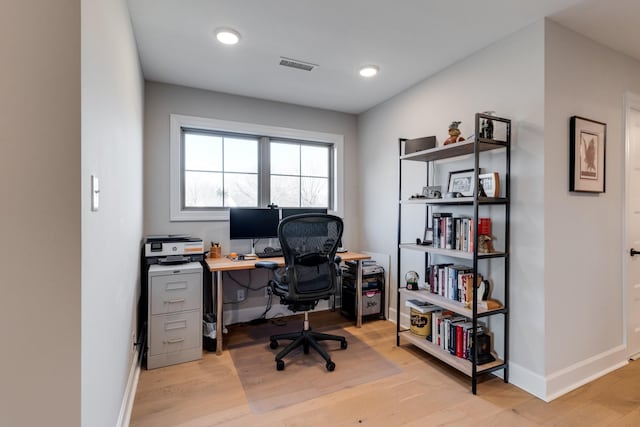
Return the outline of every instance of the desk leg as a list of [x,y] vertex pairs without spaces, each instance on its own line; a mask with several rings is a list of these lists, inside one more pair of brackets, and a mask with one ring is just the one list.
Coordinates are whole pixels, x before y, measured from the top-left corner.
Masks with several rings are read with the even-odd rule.
[[362,261],[358,259],[357,263],[357,267],[356,271],[357,275],[356,282],[356,327],[359,328],[362,326]]
[[222,271],[215,272],[216,292],[216,355],[221,355],[223,346],[223,308],[222,285]]

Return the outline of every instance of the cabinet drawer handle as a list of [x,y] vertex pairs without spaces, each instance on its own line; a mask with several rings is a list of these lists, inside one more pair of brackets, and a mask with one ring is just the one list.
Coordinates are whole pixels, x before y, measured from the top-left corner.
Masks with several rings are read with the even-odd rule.
[[177,343],[184,342],[184,338],[177,338],[173,339],[165,340],[162,342],[165,344],[172,344]]
[[183,298],[179,299],[165,300],[164,303],[166,304],[172,304],[185,302],[185,299]]
[[189,287],[188,286],[187,282],[182,281],[180,282],[170,282],[166,284],[166,291],[183,290],[187,289]]

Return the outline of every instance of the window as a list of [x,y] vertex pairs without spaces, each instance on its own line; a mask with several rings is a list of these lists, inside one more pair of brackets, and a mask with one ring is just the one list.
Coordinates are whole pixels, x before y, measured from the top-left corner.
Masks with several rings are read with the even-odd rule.
[[264,207],[271,203],[284,207],[323,207],[340,215],[342,210],[342,168],[343,136],[283,128],[198,118],[176,115],[171,115],[171,220],[228,220],[228,207],[236,206],[249,207]]
[[184,163],[182,170],[182,209],[194,209],[236,206],[258,206],[258,139],[254,137],[250,138],[229,135],[209,134],[198,131],[182,129],[183,142],[182,146]]
[[270,178],[271,200],[282,207],[315,207],[332,208],[330,193],[332,173],[330,168],[331,158],[330,146],[315,144],[295,142],[272,141],[270,145]]

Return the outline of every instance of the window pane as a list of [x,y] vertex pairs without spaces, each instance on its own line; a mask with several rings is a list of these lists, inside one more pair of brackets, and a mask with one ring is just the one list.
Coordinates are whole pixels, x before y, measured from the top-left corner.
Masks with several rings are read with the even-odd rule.
[[298,177],[280,176],[271,176],[271,202],[277,204],[278,206],[291,207],[300,207],[300,181]]
[[224,140],[224,168],[225,172],[242,172],[257,173],[258,169],[258,139],[237,138],[225,137]]
[[258,178],[256,174],[235,174],[225,173],[225,206],[252,207],[257,207],[258,205],[257,193],[258,183]]
[[301,145],[301,175],[305,176],[328,177],[329,171],[329,151],[328,147],[311,145]]
[[196,134],[184,132],[184,144],[185,170],[222,171],[222,138],[217,136]]
[[198,172],[187,172],[185,174],[185,207],[201,207],[222,206],[222,173]]
[[301,178],[301,207],[328,207],[328,178]]
[[270,145],[271,174],[292,175],[300,175],[300,147],[298,144],[278,143],[272,142]]

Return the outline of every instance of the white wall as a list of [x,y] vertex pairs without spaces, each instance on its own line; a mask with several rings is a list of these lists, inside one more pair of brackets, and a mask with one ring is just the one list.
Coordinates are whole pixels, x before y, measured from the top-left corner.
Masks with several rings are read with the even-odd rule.
[[[546,25],[545,74],[545,195],[544,199],[545,237],[546,341],[547,351],[546,370],[549,384],[548,395],[552,397],[580,384],[584,378],[599,375],[625,361],[624,342],[624,317],[622,263],[625,259],[622,213],[624,189],[624,136],[623,93],[628,90],[640,93],[640,63],[600,45],[549,20]],[[606,123],[606,192],[602,194],[581,194],[568,192],[569,141],[569,117],[577,115]]]
[[2,132],[0,147],[0,233],[3,242],[0,246],[1,287],[0,316],[2,349],[0,355],[0,426],[78,426],[80,422],[80,291],[81,284],[80,246],[80,2],[27,2],[20,0],[2,1],[0,17],[0,51],[3,57],[0,72],[0,121]]
[[[436,135],[440,144],[446,138],[449,122],[462,119],[462,133],[466,136],[472,134],[474,113],[489,110],[513,120],[512,162],[511,247],[510,280],[511,284],[510,381],[537,394],[544,371],[544,289],[540,280],[544,274],[543,252],[544,244],[543,178],[544,80],[544,24],[539,22],[475,54],[359,116],[358,154],[360,159],[360,199],[362,213],[362,239],[360,245],[363,249],[391,255],[391,316],[395,319],[396,254],[398,182],[398,139]],[[424,182],[422,175],[416,174],[415,192],[420,190]],[[415,222],[416,235],[421,234],[424,224]]]
[[[82,145],[81,206],[76,206],[76,211],[82,214],[82,426],[113,426],[117,423],[133,357],[132,334],[136,329],[136,310],[139,291],[139,248],[142,235],[143,135],[143,82],[128,12],[125,0],[82,0]],[[90,210],[90,174],[96,174],[100,180],[100,208],[96,213]]]
[[[145,88],[145,118],[144,177],[145,181],[144,202],[144,234],[178,234],[185,233],[202,238],[205,242],[218,241],[222,243],[222,253],[230,253],[228,221],[169,222],[169,215],[169,142],[169,118],[172,113],[225,120],[344,135],[344,177],[344,208],[345,233],[343,244],[351,249],[357,249],[359,212],[357,202],[356,116],[348,114],[238,96],[147,81]],[[241,316],[234,318],[233,322],[249,320],[264,309],[265,300],[263,291],[249,294],[252,300],[233,310]],[[235,272],[234,277],[246,284],[250,279],[254,288],[266,284],[266,272]],[[225,300],[235,300],[235,287],[225,285]],[[243,309],[247,310],[247,314],[242,314]]]

